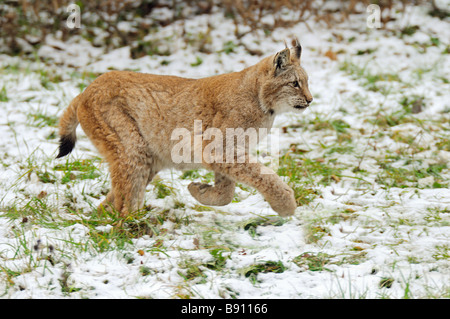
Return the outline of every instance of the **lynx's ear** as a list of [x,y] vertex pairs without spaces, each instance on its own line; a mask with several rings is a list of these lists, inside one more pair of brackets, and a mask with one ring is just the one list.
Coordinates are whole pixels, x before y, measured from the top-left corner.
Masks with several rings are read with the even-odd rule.
[[290,63],[290,50],[287,48],[277,53],[274,58],[275,73],[275,77],[276,76],[283,72]]
[[299,38],[294,38],[296,39],[292,40],[292,50],[294,54],[294,56],[298,61],[300,64],[300,59],[302,51],[302,48],[298,39]]

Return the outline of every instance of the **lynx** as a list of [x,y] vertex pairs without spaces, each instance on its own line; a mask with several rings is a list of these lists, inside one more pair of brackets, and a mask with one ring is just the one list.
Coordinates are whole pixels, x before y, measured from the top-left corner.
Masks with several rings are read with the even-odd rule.
[[[309,106],[313,98],[308,88],[308,76],[300,64],[302,48],[298,40],[293,40],[291,49],[287,47],[274,55],[264,58],[260,62],[241,71],[197,79],[193,79],[171,76],[146,74],[126,71],[111,71],[100,76],[72,101],[61,117],[59,127],[60,141],[58,159],[73,151],[76,140],[76,129],[79,123],[83,130],[108,163],[111,177],[111,189],[99,208],[117,211],[122,218],[143,206],[146,187],[160,170],[170,168],[185,170],[204,168],[215,172],[214,185],[193,182],[188,187],[190,194],[203,205],[221,206],[229,204],[234,197],[235,183],[240,182],[258,190],[276,213],[283,217],[293,215],[297,206],[293,190],[275,173],[258,162],[208,161],[175,163],[171,156],[171,150],[178,141],[171,139],[171,133],[178,128],[186,128],[194,135],[192,129],[194,121],[201,120],[203,130],[213,127],[225,132],[226,128],[271,128],[275,116],[283,112],[301,112]],[[260,174],[265,168],[267,174]]]

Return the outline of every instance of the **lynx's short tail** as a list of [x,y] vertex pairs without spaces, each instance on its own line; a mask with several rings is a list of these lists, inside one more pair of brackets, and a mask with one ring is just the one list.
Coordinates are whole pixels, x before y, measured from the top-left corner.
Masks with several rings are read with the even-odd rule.
[[77,109],[80,102],[80,95],[73,100],[60,118],[59,129],[60,138],[59,153],[56,158],[60,158],[70,153],[73,149],[75,145],[76,141],[76,129],[79,123],[77,116]]

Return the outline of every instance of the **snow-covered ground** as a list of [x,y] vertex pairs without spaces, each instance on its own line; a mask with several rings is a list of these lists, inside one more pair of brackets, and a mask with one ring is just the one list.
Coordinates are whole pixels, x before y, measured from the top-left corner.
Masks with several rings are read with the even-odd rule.
[[203,207],[190,196],[186,186],[193,180],[212,180],[207,171],[189,172],[165,171],[146,189],[146,210],[129,218],[122,231],[112,226],[115,216],[99,216],[93,212],[109,188],[108,169],[80,128],[76,150],[67,158],[55,160],[58,141],[57,120],[68,103],[100,73],[113,69],[198,77],[240,70],[259,61],[261,57],[249,55],[242,46],[230,46],[234,40],[234,23],[219,13],[197,17],[184,23],[191,35],[203,32],[211,25],[212,54],[199,53],[192,41],[185,41],[176,22],[151,35],[165,40],[172,54],[131,59],[128,46],[108,53],[79,38],[71,38],[66,44],[50,36],[37,54],[47,62],[23,60],[17,57],[0,55],[0,297],[5,298],[450,298],[450,71],[449,22],[429,16],[425,7],[411,7],[383,29],[367,29],[365,15],[351,16],[350,20],[329,28],[313,21],[286,29],[278,29],[270,35],[247,34],[243,39],[246,45],[270,55],[284,48],[284,41],[297,36],[303,45],[302,63],[309,75],[314,102],[303,115],[287,114],[276,119],[275,126],[281,130],[280,141],[285,156],[279,159],[280,173],[295,188],[301,204],[292,218],[278,219],[259,193],[243,185],[238,185],[233,203],[223,207]]

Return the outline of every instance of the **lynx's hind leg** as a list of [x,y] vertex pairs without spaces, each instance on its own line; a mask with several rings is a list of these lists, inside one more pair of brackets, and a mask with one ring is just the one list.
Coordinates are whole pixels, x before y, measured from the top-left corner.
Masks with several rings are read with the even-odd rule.
[[117,212],[124,218],[131,212],[140,209],[143,204],[146,186],[155,173],[153,169],[154,163],[154,157],[149,150],[147,144],[133,115],[127,111],[125,102],[117,98],[99,110],[90,108],[84,105],[78,108],[78,117],[84,131],[107,161],[109,166],[111,181],[111,190],[99,208]]
[[225,176],[221,174],[216,172],[215,175],[215,185],[213,186],[206,184],[194,182],[189,185],[188,189],[193,197],[197,200],[204,205],[213,206],[223,206],[229,204],[232,200],[234,196],[235,188],[235,182]]
[[111,182],[112,186],[104,201],[99,205],[98,210],[103,209],[111,212],[118,212],[120,216],[125,217],[130,213],[139,209],[143,206],[146,188],[149,183],[157,173],[152,169],[151,165],[137,165],[132,169],[123,165],[111,166]]
[[111,180],[112,188],[105,201],[102,205],[113,205],[113,208],[119,212],[121,217],[125,217],[130,213],[139,209],[143,206],[146,187],[155,174],[155,173],[149,165],[133,162],[129,160],[116,163],[111,166]]
[[97,210],[102,211],[104,210],[109,212],[112,213],[114,212],[114,193],[112,189],[111,189],[106,196],[105,200],[98,206]]

